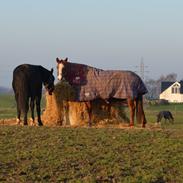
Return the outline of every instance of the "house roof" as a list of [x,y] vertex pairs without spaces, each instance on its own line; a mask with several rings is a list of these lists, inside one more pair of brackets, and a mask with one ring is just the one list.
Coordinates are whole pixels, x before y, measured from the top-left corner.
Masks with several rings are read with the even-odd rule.
[[[165,82],[161,82],[161,93],[171,86],[172,85],[178,81],[174,82],[164,81]],[[183,80],[179,81],[181,82],[177,82],[179,83],[181,87],[180,88],[180,93],[183,93]]]
[[163,81],[165,82],[161,82],[161,93],[171,86],[173,83],[175,83],[175,82],[171,82]]
[[180,93],[183,93],[183,80],[182,80],[179,82],[181,86],[180,91]]

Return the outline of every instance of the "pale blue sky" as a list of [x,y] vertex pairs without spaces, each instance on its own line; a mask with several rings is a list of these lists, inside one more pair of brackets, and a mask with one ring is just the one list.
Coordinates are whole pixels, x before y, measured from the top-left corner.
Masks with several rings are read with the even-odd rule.
[[117,69],[138,70],[134,67],[139,65],[142,56],[149,72],[147,77],[156,79],[163,74],[168,74],[173,72],[178,74],[178,79],[183,79],[183,73],[183,0],[85,0],[18,0],[14,1],[10,0],[0,0],[0,86],[11,86],[12,74],[13,68],[22,63],[40,64],[47,68],[56,67],[55,57],[67,57],[73,62],[77,62],[86,64],[103,69]]

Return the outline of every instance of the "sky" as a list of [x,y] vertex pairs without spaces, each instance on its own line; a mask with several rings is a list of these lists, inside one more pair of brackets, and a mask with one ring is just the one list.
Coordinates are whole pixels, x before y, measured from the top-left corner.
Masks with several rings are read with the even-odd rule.
[[145,78],[157,79],[162,75],[166,75],[172,73],[176,73],[179,79],[183,79],[183,5],[183,0],[30,0],[18,0],[14,1],[10,0],[0,0],[0,86],[11,87],[13,69],[20,64],[27,63],[32,64],[41,65],[48,69],[52,67],[56,70],[56,57],[63,58],[67,57],[72,62],[85,64],[102,69],[125,70],[139,71],[139,68],[142,57],[145,65]]

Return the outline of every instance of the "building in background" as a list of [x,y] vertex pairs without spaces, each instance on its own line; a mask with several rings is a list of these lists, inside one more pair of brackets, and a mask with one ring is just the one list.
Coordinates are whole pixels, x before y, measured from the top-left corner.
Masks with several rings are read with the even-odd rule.
[[183,80],[179,81],[181,82],[175,81],[177,82],[162,82],[161,85],[161,92],[159,98],[162,99],[166,100],[171,103],[183,103]]

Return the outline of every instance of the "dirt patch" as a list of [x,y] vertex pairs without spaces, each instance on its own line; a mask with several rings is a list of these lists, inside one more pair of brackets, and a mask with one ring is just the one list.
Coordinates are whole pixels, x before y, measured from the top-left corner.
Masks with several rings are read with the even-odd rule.
[[11,118],[13,119],[1,119],[0,121],[0,125],[16,125],[17,123],[15,118]]
[[[81,125],[67,125],[59,126],[61,125],[56,125],[52,122],[48,123],[44,123],[44,126],[53,127],[58,126],[56,127],[63,128],[92,128],[90,129],[97,128],[95,129],[104,128],[118,129],[133,130],[141,130],[158,131],[167,131],[165,130],[164,130],[159,126],[151,124],[147,124],[146,127],[147,128],[142,128],[141,125],[138,125],[134,127],[129,127],[129,124],[127,123],[123,123],[116,121],[107,121],[104,120],[99,122],[98,123],[93,125],[92,127],[88,127],[88,125],[87,124]],[[0,125],[4,125],[11,126],[16,125],[18,126],[15,118],[10,118],[12,119],[1,119],[0,121]],[[30,125],[32,125],[30,119],[28,123]],[[23,127],[23,123],[22,123],[18,125]],[[39,126],[36,124],[32,126]],[[175,133],[172,133],[172,137],[173,136]],[[182,134],[181,135],[182,137]]]
[[[18,125],[23,126],[23,120],[20,121],[20,123],[17,123],[17,119],[15,118],[11,118],[7,119],[0,119],[0,125],[11,125],[9,126],[14,125]],[[28,120],[28,125],[31,126],[38,126],[37,119],[36,119],[34,123],[33,123],[31,119]]]

